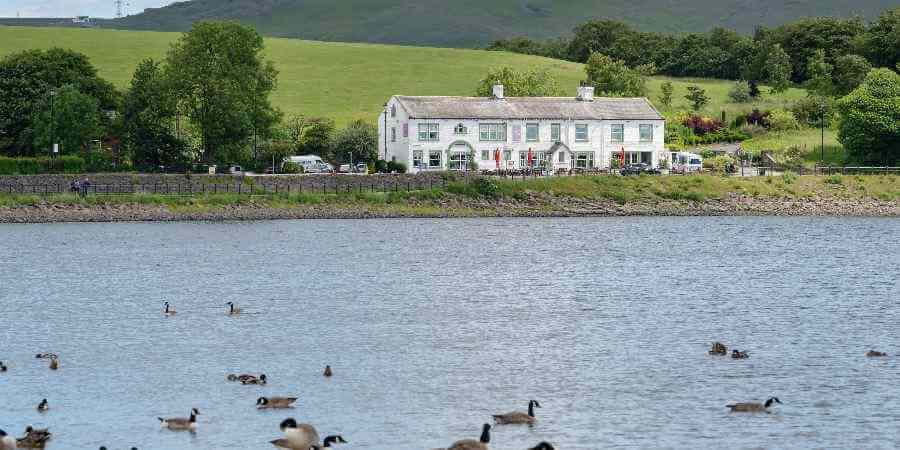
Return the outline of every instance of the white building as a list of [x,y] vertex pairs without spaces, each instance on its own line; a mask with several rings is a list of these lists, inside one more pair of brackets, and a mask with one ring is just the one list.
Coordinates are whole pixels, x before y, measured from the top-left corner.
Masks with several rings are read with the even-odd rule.
[[495,85],[493,97],[456,97],[392,96],[379,119],[379,156],[404,163],[413,172],[425,170],[464,170],[471,156],[477,159],[479,170],[495,170],[498,164],[496,158],[499,152],[501,168],[515,169],[528,167],[528,154],[530,149],[535,167],[549,159],[552,169],[588,168],[608,168],[613,157],[619,158],[624,148],[627,163],[645,162],[657,167],[661,159],[668,158],[664,146],[665,120],[646,98],[593,98],[593,87],[580,87],[576,97],[503,97],[503,85]]

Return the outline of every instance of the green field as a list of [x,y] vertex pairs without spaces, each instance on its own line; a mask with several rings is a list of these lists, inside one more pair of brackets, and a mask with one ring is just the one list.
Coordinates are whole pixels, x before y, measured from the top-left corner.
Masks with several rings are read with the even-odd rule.
[[[548,67],[562,86],[573,91],[585,74],[580,64],[538,57],[500,52],[440,48],[318,42],[275,38],[266,38],[266,56],[274,61],[280,73],[278,88],[274,95],[274,103],[288,114],[333,117],[340,125],[357,118],[375,122],[385,101],[393,94],[418,95],[472,95],[477,83],[491,66],[510,65],[519,68]],[[0,26],[0,55],[25,49],[59,46],[86,53],[103,76],[121,88],[126,87],[138,62],[147,57],[163,58],[169,45],[180,34],[171,33],[64,28],[29,28]],[[730,116],[739,111],[748,111],[753,105],[727,103],[727,95],[731,81],[700,79],[672,79],[675,89],[673,109],[687,109],[688,103],[684,98],[687,84],[699,84],[707,90],[712,100],[704,112],[716,116],[723,110]],[[803,90],[793,89],[783,95],[764,97],[758,106],[764,109],[783,105],[804,95]],[[654,101],[665,78],[657,77],[650,82],[650,97]]]

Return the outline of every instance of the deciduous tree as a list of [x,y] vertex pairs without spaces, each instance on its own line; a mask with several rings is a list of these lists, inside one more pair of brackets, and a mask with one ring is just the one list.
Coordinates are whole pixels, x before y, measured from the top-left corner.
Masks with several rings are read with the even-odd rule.
[[176,126],[177,102],[159,64],[150,58],[141,62],[136,69],[129,88],[124,97],[123,105],[124,147],[131,153],[133,164],[139,168],[147,168],[159,166],[175,166],[184,164],[190,161],[185,142],[176,136]]
[[859,160],[882,164],[895,164],[900,161],[900,75],[888,69],[877,69],[870,71],[863,83],[848,95],[839,100],[838,107],[842,116],[838,138],[848,152]]
[[614,60],[608,56],[600,53],[593,53],[585,65],[585,69],[588,83],[595,87],[596,91],[599,95],[623,97],[642,97],[647,95],[646,83],[647,79],[646,73],[653,69],[647,67],[636,69],[629,69],[622,60]]
[[548,70],[535,68],[536,69],[518,70],[507,66],[490,69],[488,73],[479,83],[476,89],[475,95],[481,97],[488,97],[492,95],[492,88],[494,84],[499,83],[504,85],[504,95],[512,97],[530,97],[563,95],[558,83]]

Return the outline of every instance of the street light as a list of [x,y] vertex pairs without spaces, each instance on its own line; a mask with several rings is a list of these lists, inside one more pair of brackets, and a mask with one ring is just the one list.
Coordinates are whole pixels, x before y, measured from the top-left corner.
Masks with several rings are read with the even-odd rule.
[[51,122],[50,127],[51,158],[53,157],[57,150],[55,142],[55,130],[54,109],[55,97],[56,93],[57,93],[55,89],[51,89],[49,93],[50,95]]
[[822,165],[825,166],[824,159],[824,139],[825,121],[826,105],[824,97],[820,104],[820,113],[821,135],[821,157]]

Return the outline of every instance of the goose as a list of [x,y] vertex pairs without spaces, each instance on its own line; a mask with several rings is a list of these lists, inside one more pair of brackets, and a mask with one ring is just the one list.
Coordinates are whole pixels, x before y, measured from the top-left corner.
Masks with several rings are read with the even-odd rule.
[[8,370],[7,366],[4,365],[2,361],[0,361],[0,372],[6,372]]
[[35,429],[30,426],[27,426],[25,431],[26,435],[21,438],[16,439],[16,445],[20,448],[44,448],[47,442],[51,437],[51,433],[46,429]]
[[196,416],[200,414],[197,408],[192,408],[191,413],[189,418],[177,417],[179,418],[166,418],[158,417],[162,428],[167,428],[170,430],[179,431],[183,431],[187,430],[191,431],[195,431],[197,427],[196,420]]
[[58,355],[54,353],[46,352],[44,353],[39,353],[34,356],[38,359],[54,359],[58,358]]
[[293,403],[298,399],[294,397],[259,397],[256,404],[258,409],[274,409],[293,408]]
[[755,402],[745,403],[739,403],[726,405],[726,407],[730,408],[731,412],[769,412],[769,408],[775,403],[781,404],[782,402],[776,397],[771,397],[764,404]]
[[490,441],[490,434],[491,424],[484,424],[481,436],[479,440],[471,439],[458,440],[445,450],[488,450],[488,445]]
[[[107,447],[103,446],[100,446],[99,450],[108,450]],[[137,447],[131,447],[130,450],[138,450]]]
[[4,430],[0,429],[0,450],[11,450],[16,449],[17,445],[16,439],[8,435]]
[[316,429],[311,425],[302,423],[298,424],[294,418],[289,418],[281,421],[280,428],[285,435],[285,438],[269,441],[275,446],[281,448],[296,449],[307,450],[312,447],[318,445],[319,439],[319,435]]
[[348,442],[340,435],[331,435],[324,438],[322,446],[316,445],[310,446],[308,450],[320,450],[324,448],[332,448],[332,444],[344,443]]
[[174,308],[170,307],[170,306],[169,302],[165,302],[164,305],[165,306],[164,313],[166,315],[173,315],[177,313],[177,312]]
[[241,380],[239,376],[239,381],[244,385],[264,385],[268,382],[265,374],[260,374],[259,377],[251,376],[242,379]]
[[229,306],[229,311],[226,313],[229,315],[238,315],[242,312],[242,308],[237,308],[235,307],[233,302],[229,301],[224,305]]
[[528,406],[528,413],[521,412],[517,411],[504,414],[492,415],[496,424],[531,424],[535,423],[536,419],[534,415],[534,407],[541,407],[538,401],[534,400],[530,400]]
[[887,353],[873,350],[871,350],[866,353],[866,357],[888,357]]
[[49,367],[52,370],[58,370],[59,366],[59,359],[57,358],[52,358]]
[[49,410],[49,405],[47,400],[45,397],[40,403],[37,407],[38,412],[45,412]]
[[[234,381],[241,382],[256,379],[258,378],[258,376],[249,374],[228,374],[225,378],[229,381],[236,382]],[[261,377],[265,378],[265,374],[260,374]]]
[[749,354],[746,352],[742,352],[736,349],[735,348],[732,352],[731,357],[733,359],[745,359],[749,358]]
[[711,349],[708,353],[711,355],[717,355],[721,356],[727,354],[727,347],[723,344],[719,342],[714,342]]
[[530,450],[555,450],[555,447],[551,444],[545,441],[541,442],[537,445],[529,449]]
[[330,366],[331,365],[326,365],[323,375],[326,377],[331,377],[333,374],[332,370]]

